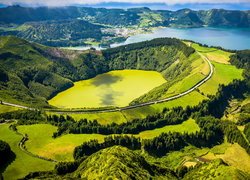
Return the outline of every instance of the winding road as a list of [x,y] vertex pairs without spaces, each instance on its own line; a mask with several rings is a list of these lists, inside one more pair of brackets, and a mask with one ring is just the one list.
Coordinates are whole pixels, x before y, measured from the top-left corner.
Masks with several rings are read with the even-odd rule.
[[[210,70],[208,76],[199,82],[191,88],[188,90],[177,95],[170,97],[164,99],[151,101],[139,104],[128,106],[118,108],[108,109],[102,110],[104,109],[97,110],[99,109],[93,110],[89,110],[67,111],[53,110],[53,112],[64,114],[71,113],[95,113],[116,112],[125,110],[132,109],[145,106],[156,104],[173,100],[184,96],[194,91],[195,90],[210,79],[212,76],[214,72],[213,66],[207,57],[206,57],[202,54],[200,52],[196,51],[203,59],[205,61],[208,63]],[[1,104],[12,106],[25,109],[33,110],[37,110],[37,109],[15,104],[2,101]]]

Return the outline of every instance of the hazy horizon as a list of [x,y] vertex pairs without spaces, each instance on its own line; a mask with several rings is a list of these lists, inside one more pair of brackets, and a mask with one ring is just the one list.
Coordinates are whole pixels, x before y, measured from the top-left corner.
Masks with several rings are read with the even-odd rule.
[[156,3],[136,3],[116,2],[108,2],[93,4],[74,4],[56,5],[50,6],[49,4],[43,3],[37,3],[35,4],[22,2],[24,3],[9,3],[9,4],[2,2],[0,2],[0,8],[2,8],[14,5],[19,5],[23,7],[61,7],[72,6],[83,7],[104,8],[109,8],[107,9],[117,8],[121,9],[136,8],[147,7],[153,10],[177,10],[186,8],[194,10],[202,10],[217,9],[238,10],[250,10],[250,2],[248,3],[188,3],[176,4]]

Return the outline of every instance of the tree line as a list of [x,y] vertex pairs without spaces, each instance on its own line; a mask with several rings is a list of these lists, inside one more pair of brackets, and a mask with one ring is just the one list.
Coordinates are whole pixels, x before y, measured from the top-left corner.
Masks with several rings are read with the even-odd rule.
[[141,131],[150,130],[157,128],[163,127],[169,125],[179,124],[186,120],[190,115],[181,107],[176,107],[170,110],[166,108],[160,113],[154,115],[150,115],[143,119],[135,119],[131,121],[125,123],[119,124],[114,123],[106,125],[99,124],[96,120],[92,121],[88,121],[87,119],[83,119],[79,121],[75,121],[72,117],[68,116],[65,117],[61,115],[62,116],[51,115],[53,116],[47,116],[47,121],[54,125],[56,125],[58,128],[57,132],[54,133],[53,137],[59,136],[65,133],[80,134],[90,134],[94,133],[107,135],[112,134],[137,134],[141,132]]
[[132,136],[123,135],[117,136],[109,136],[105,138],[103,143],[100,143],[96,140],[92,140],[88,142],[85,142],[81,145],[75,148],[74,153],[74,157],[76,160],[83,157],[88,156],[102,149],[116,145],[120,145],[132,149],[143,149],[149,153],[153,155],[159,156],[163,156],[167,153],[171,151],[178,151],[186,146],[191,145],[198,147],[212,147],[220,144],[224,142],[224,137],[226,137],[229,143],[237,143],[246,149],[247,153],[250,154],[250,150],[249,145],[245,138],[235,124],[225,121],[225,122],[211,116],[204,117],[199,117],[196,121],[200,127],[200,131],[191,134],[174,132],[164,133],[152,139],[143,140]]
[[116,54],[121,53],[125,53],[129,51],[140,49],[143,49],[148,47],[167,46],[173,46],[179,50],[181,50],[185,55],[187,57],[191,54],[195,52],[195,50],[191,47],[189,47],[179,40],[175,38],[159,38],[148,41],[140,42],[132,44],[121,46],[114,48],[107,49],[102,51],[103,54],[105,58],[109,59]]

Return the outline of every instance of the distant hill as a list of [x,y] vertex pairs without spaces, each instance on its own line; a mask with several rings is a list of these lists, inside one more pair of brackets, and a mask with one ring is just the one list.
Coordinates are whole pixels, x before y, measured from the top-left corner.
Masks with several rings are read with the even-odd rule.
[[121,9],[89,8],[91,7],[70,7],[56,8],[40,7],[36,8],[16,6],[11,6],[0,9],[0,23],[7,23],[22,24],[26,22],[42,21],[55,20],[60,20],[82,18],[86,20],[90,20],[93,22],[108,25],[117,25],[124,26],[135,25],[139,24],[142,18],[143,14],[147,13],[151,13],[158,14],[163,18],[159,25],[164,25],[169,24],[177,26],[190,26],[190,27],[207,25],[208,26],[215,26],[238,27],[250,27],[250,12],[248,11],[231,10],[217,9],[195,11],[188,9],[184,9],[176,11],[158,10],[151,10],[148,8],[132,8],[127,10]]
[[73,19],[75,20],[59,20],[43,21],[27,22],[22,25],[17,29],[13,30],[6,30],[2,31],[2,35],[14,35],[25,39],[31,41],[39,43],[44,45],[51,46],[81,46],[85,45],[82,39],[92,38],[96,40],[100,40],[104,35],[101,30],[102,26],[93,24],[83,20]]
[[58,47],[67,46],[83,46],[87,42],[94,40],[103,44],[110,44],[110,42],[118,40],[120,38],[127,38],[127,33],[122,35],[114,28],[132,28],[134,30],[138,28],[159,27],[159,26],[168,27],[201,27],[205,26],[216,27],[237,27],[241,28],[250,27],[250,11],[226,10],[220,9],[204,10],[196,11],[188,9],[182,9],[177,11],[159,10],[152,10],[146,7],[142,8],[118,9],[93,8],[89,7],[38,7],[34,8],[30,7],[12,6],[0,8],[0,35],[15,35],[15,36],[46,45]]

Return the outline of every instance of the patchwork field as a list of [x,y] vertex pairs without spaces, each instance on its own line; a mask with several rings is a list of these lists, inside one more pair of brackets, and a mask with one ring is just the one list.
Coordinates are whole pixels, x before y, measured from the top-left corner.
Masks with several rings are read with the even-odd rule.
[[199,87],[199,90],[206,95],[215,95],[218,89],[220,83],[226,85],[233,81],[235,79],[243,79],[242,75],[243,71],[242,69],[238,69],[234,66],[230,64],[229,60],[232,53],[231,53],[214,48],[209,48],[200,46],[197,44],[193,43],[192,46],[194,48],[205,56],[210,60],[214,67],[214,73],[211,79],[206,82],[206,83]]
[[14,161],[7,167],[3,174],[4,179],[9,180],[18,179],[23,177],[29,173],[35,171],[44,171],[53,170],[55,164],[54,163],[43,160],[33,157],[32,157],[21,150],[18,146],[19,141],[23,138],[22,137],[11,130],[9,128],[9,124],[1,124],[0,127],[0,139],[7,142],[10,146],[12,151],[15,153],[16,157]]
[[166,81],[160,73],[152,71],[130,70],[121,70],[117,71],[113,71],[103,74],[99,75],[94,78],[87,80],[76,82],[74,86],[65,91],[60,93],[49,101],[50,104],[61,108],[75,108],[92,107],[115,106],[125,106],[129,104],[132,100],[146,93],[150,90],[162,84]]

